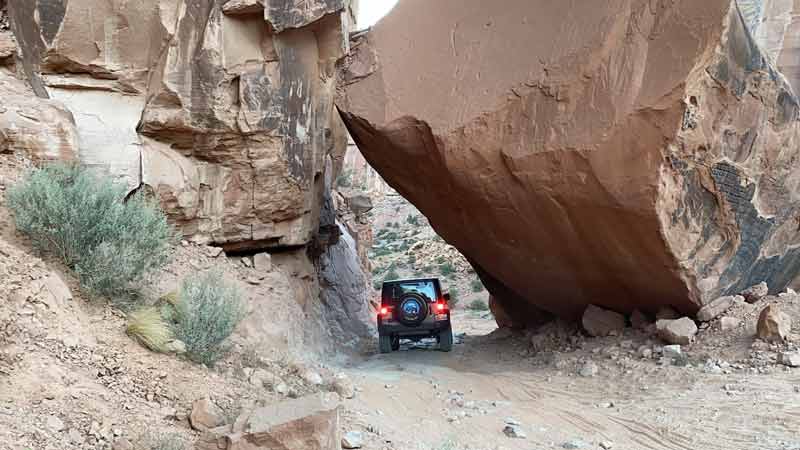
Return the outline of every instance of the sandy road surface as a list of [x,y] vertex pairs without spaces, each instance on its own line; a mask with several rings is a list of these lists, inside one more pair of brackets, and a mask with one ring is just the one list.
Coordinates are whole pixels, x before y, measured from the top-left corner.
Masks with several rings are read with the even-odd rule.
[[[773,450],[800,449],[800,370],[777,367],[770,374],[753,374],[744,369],[728,374],[707,373],[699,366],[677,367],[635,357],[607,358],[623,342],[623,348],[647,339],[634,333],[617,338],[590,339],[573,351],[543,358],[528,354],[526,341],[522,337],[480,336],[492,330],[492,322],[466,312],[454,318],[458,332],[466,330],[470,335],[450,353],[405,344],[399,353],[368,355],[347,370],[361,389],[355,399],[347,401],[346,424],[352,429],[364,431],[367,449],[558,449],[571,442],[588,449],[601,449],[601,442],[616,450]],[[517,420],[527,439],[511,439],[502,433],[507,417]],[[582,377],[575,372],[584,359],[591,359],[600,369],[595,377]]]

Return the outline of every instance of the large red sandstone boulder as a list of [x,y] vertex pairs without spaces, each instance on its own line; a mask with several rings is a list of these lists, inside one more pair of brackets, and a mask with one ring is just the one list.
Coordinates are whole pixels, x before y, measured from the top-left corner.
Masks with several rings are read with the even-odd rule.
[[503,310],[533,316],[530,304],[544,311],[577,319],[589,303],[624,313],[637,309],[652,313],[665,304],[691,315],[709,300],[737,293],[763,280],[776,291],[790,284],[800,271],[798,183],[798,102],[790,86],[759,49],[733,0],[655,2],[644,0],[557,2],[546,0],[510,0],[498,4],[481,0],[402,0],[388,17],[352,43],[354,51],[342,73],[345,88],[337,105],[355,141],[367,159],[397,191],[412,201],[429,219],[435,229],[469,259]]

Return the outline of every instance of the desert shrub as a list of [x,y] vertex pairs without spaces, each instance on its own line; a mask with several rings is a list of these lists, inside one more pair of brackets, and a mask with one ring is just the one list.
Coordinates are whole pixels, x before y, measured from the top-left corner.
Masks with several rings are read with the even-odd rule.
[[381,289],[383,281],[381,279],[377,278],[375,280],[374,278],[372,285],[375,290],[377,290]]
[[482,283],[479,279],[476,279],[472,281],[470,285],[472,292],[477,293],[481,292],[485,289]]
[[393,264],[387,272],[384,278],[384,280],[395,280],[400,278],[400,276],[396,270],[396,269]]
[[167,351],[167,345],[172,339],[172,333],[168,323],[163,319],[160,308],[152,307],[148,307],[139,310],[130,314],[126,328],[126,333],[132,338],[145,347],[153,351],[162,353]]
[[211,366],[227,352],[228,348],[226,341],[244,315],[244,306],[239,290],[224,280],[219,272],[213,270],[186,278],[183,282],[180,290],[174,327],[174,336],[186,345],[186,353],[190,360]]
[[342,187],[352,187],[352,180],[353,176],[351,171],[348,170],[341,173],[337,178],[336,182],[337,186]]
[[407,257],[407,262],[408,264],[413,266],[416,262],[416,256],[413,254],[409,254]]
[[409,214],[406,219],[406,222],[411,225],[415,226],[419,226],[419,218],[416,216]]
[[445,263],[440,266],[440,272],[442,276],[448,276],[454,273],[456,271],[455,270],[452,264],[448,262],[449,263]]
[[137,194],[125,200],[127,188],[110,180],[98,177],[82,167],[69,165],[50,165],[31,172],[8,192],[8,204],[13,212],[17,228],[30,237],[36,247],[55,255],[76,272],[83,287],[93,293],[110,296],[131,292],[134,284],[140,281],[150,272],[163,266],[167,261],[175,234],[163,214],[154,203]]
[[484,311],[488,310],[488,306],[486,302],[482,300],[476,299],[469,303],[470,304],[466,307],[470,310],[475,311]]
[[446,263],[446,258],[443,256],[438,256],[436,259],[436,263],[441,265]]

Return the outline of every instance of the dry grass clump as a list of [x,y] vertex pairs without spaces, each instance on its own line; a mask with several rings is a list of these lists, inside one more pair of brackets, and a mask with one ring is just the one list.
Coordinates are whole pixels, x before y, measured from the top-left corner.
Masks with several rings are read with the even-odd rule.
[[126,332],[129,336],[145,347],[153,351],[163,353],[168,352],[168,344],[173,338],[173,334],[168,323],[163,318],[160,309],[153,307],[147,307],[130,314]]

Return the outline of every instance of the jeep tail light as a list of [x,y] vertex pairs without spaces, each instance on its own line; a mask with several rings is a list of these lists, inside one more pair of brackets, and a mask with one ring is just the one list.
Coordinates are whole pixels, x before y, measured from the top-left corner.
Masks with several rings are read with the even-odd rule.
[[380,312],[381,316],[383,316],[385,317],[389,315],[391,310],[390,309],[389,307],[383,306],[385,307],[381,307]]
[[440,313],[444,313],[448,310],[448,306],[446,302],[442,300],[439,300],[435,305],[435,311],[437,314]]

